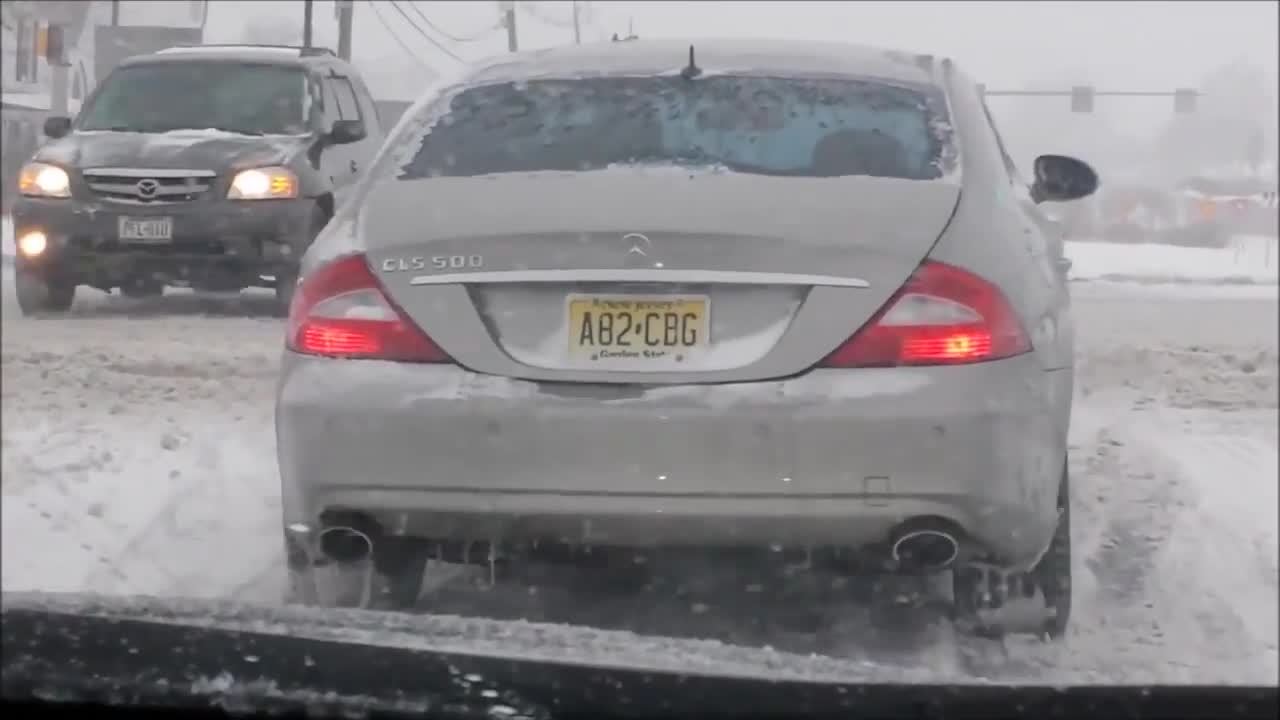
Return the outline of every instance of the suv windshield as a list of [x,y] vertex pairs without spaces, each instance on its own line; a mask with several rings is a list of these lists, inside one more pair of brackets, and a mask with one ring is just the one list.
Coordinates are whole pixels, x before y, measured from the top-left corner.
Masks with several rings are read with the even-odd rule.
[[872,81],[841,79],[804,79],[721,75],[688,81],[670,77],[593,78],[492,84],[465,90],[452,98],[448,111],[426,135],[416,155],[402,168],[401,179],[541,171],[586,171],[616,165],[670,164],[725,167],[732,171],[766,175],[820,177],[859,175],[930,180],[942,176],[952,159],[945,103],[941,92],[930,88],[909,88]]
[[145,132],[211,128],[252,135],[271,134],[300,134],[308,131],[307,75],[299,68],[272,65],[217,62],[176,62],[125,67],[111,74],[81,114],[79,129]]

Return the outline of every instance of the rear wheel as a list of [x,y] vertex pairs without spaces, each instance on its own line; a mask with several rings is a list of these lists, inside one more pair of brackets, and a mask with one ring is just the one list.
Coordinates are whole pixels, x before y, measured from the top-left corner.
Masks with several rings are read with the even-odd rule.
[[15,275],[15,291],[19,307],[23,314],[28,316],[50,314],[61,314],[66,312],[72,307],[77,285],[66,281],[52,280],[34,272],[20,270]]
[[1064,464],[1058,499],[1059,521],[1048,550],[1031,573],[1042,593],[1048,613],[1045,621],[1044,632],[1054,639],[1064,635],[1069,622],[1072,604],[1072,575],[1069,473]]
[[287,316],[298,281],[298,274],[295,269],[291,268],[287,270],[282,270],[277,273],[274,280],[274,291],[275,295],[274,314],[280,317]]
[[[1070,617],[1072,600],[1071,539],[1069,477],[1065,462],[1058,493],[1058,523],[1048,548],[1037,564],[1027,573],[1007,573],[997,568],[973,565],[957,567],[953,575],[954,617],[968,629],[981,636],[998,636],[1008,632],[1028,632],[1056,639],[1065,635]],[[1002,611],[1007,610],[1011,601],[1032,599],[1037,596],[1036,589],[1042,602],[1040,620],[1029,624],[1019,616],[1017,624],[1007,624],[1001,620]]]

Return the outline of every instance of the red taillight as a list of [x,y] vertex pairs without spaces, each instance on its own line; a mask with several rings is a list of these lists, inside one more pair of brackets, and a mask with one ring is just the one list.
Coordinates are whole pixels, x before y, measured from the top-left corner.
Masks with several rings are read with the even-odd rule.
[[431,363],[446,363],[452,360],[397,307],[389,300],[368,268],[363,255],[350,255],[325,265],[306,277],[297,289],[290,307],[286,345],[293,352],[342,358],[356,358]]
[[907,365],[939,365],[972,363],[1001,359],[1028,352],[1032,347],[1019,319],[1003,294],[996,286],[965,270],[938,262],[926,261],[865,325],[821,363],[821,367],[883,367]]

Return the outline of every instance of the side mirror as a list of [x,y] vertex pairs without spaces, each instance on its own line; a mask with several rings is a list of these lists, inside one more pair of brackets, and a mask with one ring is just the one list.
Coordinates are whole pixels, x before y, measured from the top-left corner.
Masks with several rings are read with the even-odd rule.
[[52,116],[46,118],[43,125],[43,134],[50,138],[57,139],[65,136],[70,133],[72,122],[71,118],[63,116]]
[[352,143],[365,139],[366,135],[366,131],[361,121],[355,120],[338,120],[334,122],[328,138],[330,143],[336,145]]
[[1081,160],[1072,157],[1059,155],[1043,155],[1036,158],[1034,162],[1035,181],[1031,189],[1032,196],[1036,203],[1049,202],[1062,202],[1080,199],[1092,194],[1099,188],[1099,179],[1095,170],[1088,164]]

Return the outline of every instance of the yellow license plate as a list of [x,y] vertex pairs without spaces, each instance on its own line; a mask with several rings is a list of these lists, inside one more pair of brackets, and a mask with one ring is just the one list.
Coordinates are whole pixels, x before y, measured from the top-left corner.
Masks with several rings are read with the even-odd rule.
[[573,357],[594,362],[633,361],[637,364],[683,362],[690,352],[707,347],[709,340],[709,299],[705,296],[575,295],[568,299],[569,352]]

